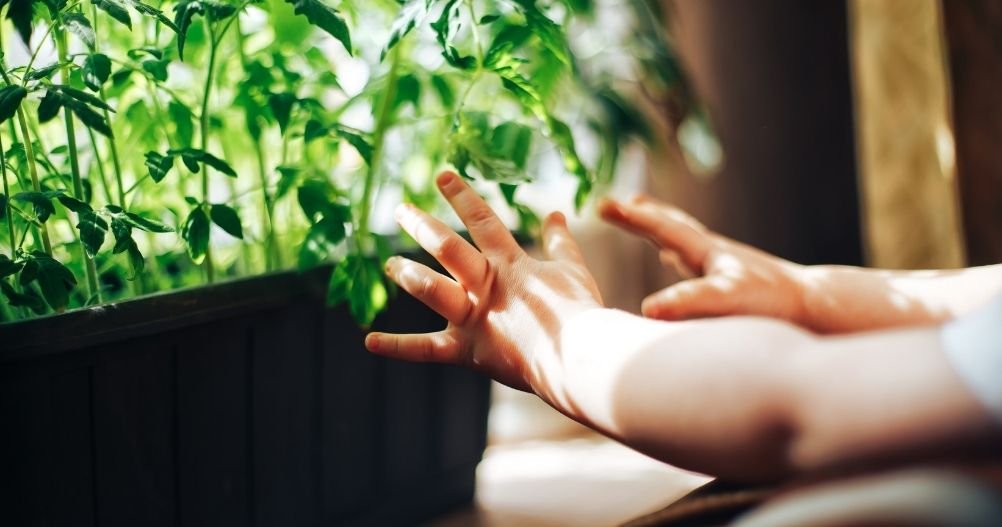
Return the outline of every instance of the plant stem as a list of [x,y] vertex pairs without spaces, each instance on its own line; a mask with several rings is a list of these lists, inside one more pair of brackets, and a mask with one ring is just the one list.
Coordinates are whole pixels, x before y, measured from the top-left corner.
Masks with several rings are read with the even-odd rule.
[[[74,195],[79,201],[87,201],[84,193],[82,180],[79,169],[79,162],[72,113],[67,109],[63,110]],[[88,287],[88,298],[94,298],[99,304],[101,301],[101,294],[95,265],[93,260],[87,252],[81,239],[80,248],[83,258]],[[68,55],[65,28],[60,28],[53,33],[58,49],[62,82],[69,84]]]
[[399,45],[390,50],[390,69],[387,73],[382,101],[377,116],[373,136],[372,152],[364,183],[356,242],[360,250],[370,234],[368,225],[372,206],[372,194],[377,183],[378,175],[384,148],[384,143],[386,132],[390,125],[391,116],[399,77],[400,56]]
[[[124,209],[126,206],[126,202],[121,165],[118,154],[117,144],[111,122],[109,111],[105,108],[101,108],[104,118],[112,132],[108,139],[109,152],[111,156],[117,187],[118,205]],[[98,33],[98,14],[96,4],[92,3],[92,23],[95,33]],[[102,100],[107,100],[103,83],[99,88],[99,95]],[[96,144],[92,140],[92,145],[94,145],[96,153]]]
[[[210,24],[206,25],[209,35],[209,42],[210,46],[208,67],[205,80],[200,118],[200,132],[201,150],[208,152],[209,124],[209,103],[215,66],[217,50],[217,41]],[[207,282],[211,284],[214,280],[214,272],[210,241],[204,256],[204,266]],[[203,204],[201,206],[206,207],[209,202],[209,182],[208,178],[209,168],[205,165],[202,169],[201,190]]]
[[[264,153],[260,137],[251,137],[256,159],[258,173],[261,184],[263,205],[262,226],[265,231],[265,255],[266,271],[281,267],[281,257],[277,249],[274,222],[274,204],[269,189]],[[249,63],[245,48],[245,38],[238,18],[235,25],[238,43],[238,49],[243,69],[246,75]]]
[[3,189],[5,197],[5,215],[10,239],[11,257],[13,260],[15,256],[16,236],[13,222],[14,220],[10,202],[11,196],[8,184],[8,180],[5,154],[3,148],[2,140],[0,140],[0,172],[2,172],[3,185]]
[[90,128],[86,128],[86,129],[91,146],[94,153],[94,164],[97,168],[98,176],[100,179],[105,198],[108,203],[113,203],[115,202],[111,192],[103,162],[102,163],[97,151],[97,145],[96,138],[93,132]]
[[[21,130],[23,144],[28,162],[30,176],[33,190],[37,192],[41,192],[41,187],[38,177],[37,168],[30,136],[23,110],[19,106],[16,112]],[[41,223],[38,227],[44,251],[47,255],[52,256],[52,248],[47,227],[45,223]]]

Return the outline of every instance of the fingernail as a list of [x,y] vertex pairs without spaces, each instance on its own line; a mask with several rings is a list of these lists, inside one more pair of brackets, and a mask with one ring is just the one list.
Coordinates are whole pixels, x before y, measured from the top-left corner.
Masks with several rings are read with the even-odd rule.
[[401,203],[395,208],[394,215],[395,219],[399,222],[406,217],[412,213],[411,209],[412,205],[405,203]]
[[452,184],[456,181],[456,175],[451,172],[447,171],[441,173],[437,178],[437,183],[439,187],[444,187],[448,186]]
[[392,269],[397,263],[399,257],[393,256],[386,260],[384,267],[384,272],[389,275],[392,271]]
[[374,352],[378,350],[379,345],[379,341],[378,336],[374,333],[370,333],[365,340],[365,345],[367,349]]

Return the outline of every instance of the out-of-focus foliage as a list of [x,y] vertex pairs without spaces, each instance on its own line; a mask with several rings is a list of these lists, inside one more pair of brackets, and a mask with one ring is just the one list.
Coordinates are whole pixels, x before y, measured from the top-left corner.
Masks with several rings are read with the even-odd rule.
[[[450,165],[464,176],[496,187],[528,230],[538,223],[532,211],[518,202],[517,186],[533,180],[543,159],[554,156],[577,183],[575,202],[580,206],[595,187],[611,180],[621,145],[632,139],[650,140],[651,133],[642,112],[630,102],[645,90],[685,92],[679,71],[664,41],[655,2],[633,2],[629,14],[597,0],[340,0],[191,0],[145,3],[139,0],[49,0],[1,1],[5,47],[0,68],[0,166],[3,170],[0,216],[6,230],[0,238],[0,320],[11,320],[229,277],[335,262],[328,295],[332,304],[346,302],[359,323],[369,324],[386,303],[389,289],[380,269],[391,242],[369,228],[380,221],[379,195],[434,208],[433,173]],[[615,11],[618,26],[610,31],[608,14]]]

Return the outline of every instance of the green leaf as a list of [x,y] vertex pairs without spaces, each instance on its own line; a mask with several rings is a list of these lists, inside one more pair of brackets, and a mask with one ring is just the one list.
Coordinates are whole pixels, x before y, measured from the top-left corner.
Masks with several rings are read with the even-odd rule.
[[280,175],[276,188],[274,199],[277,200],[284,196],[297,184],[301,170],[297,167],[285,166],[280,166],[276,168]]
[[176,33],[178,32],[178,27],[160,10],[137,0],[128,0],[130,4],[136,11],[145,16],[156,19],[162,24],[166,26]]
[[369,141],[361,135],[338,124],[336,124],[331,130],[339,137],[347,142],[354,147],[367,164],[371,164],[373,148]]
[[0,89],[0,124],[11,118],[16,112],[21,103],[27,95],[27,90],[23,87],[19,85],[8,85]]
[[131,18],[126,8],[117,0],[92,0],[93,5],[106,13],[114,19],[129,28],[130,32],[132,29]]
[[237,13],[237,7],[227,3],[219,2],[212,0],[200,0],[205,10],[205,15],[212,21],[216,21],[223,20]]
[[53,258],[43,253],[36,251],[31,254],[31,259],[36,265],[34,280],[36,280],[46,301],[53,310],[62,311],[69,304],[69,292],[73,290],[76,280],[71,271],[61,263]]
[[174,157],[169,155],[165,156],[152,151],[146,153],[144,163],[148,170],[150,177],[157,183],[164,179],[173,166],[174,161]]
[[526,17],[527,26],[539,39],[543,46],[555,56],[559,61],[568,66],[572,66],[572,60],[563,31],[560,26],[542,13],[536,5],[536,0],[513,0]]
[[488,25],[496,21],[502,17],[498,14],[489,14],[481,17],[478,23],[480,25]]
[[84,213],[92,211],[92,207],[88,204],[75,198],[65,195],[59,195],[57,198],[63,206],[72,211],[78,213]]
[[170,62],[170,59],[164,59],[156,60],[150,59],[142,62],[141,66],[143,70],[148,72],[156,80],[160,82],[165,82],[168,78],[168,66]]
[[30,47],[30,39],[32,32],[32,28],[33,6],[36,2],[32,0],[9,0],[9,5],[7,17],[11,21],[21,37],[26,46]]
[[25,293],[19,293],[8,283],[4,280],[0,280],[0,290],[7,299],[10,305],[16,307],[27,307],[37,314],[43,314],[45,311],[45,302],[31,288],[25,288]]
[[112,137],[113,133],[107,122],[102,115],[99,114],[86,104],[76,99],[64,98],[62,102],[64,106],[70,110],[84,125],[107,137]]
[[0,253],[0,279],[10,276],[18,272],[23,267],[23,263],[19,262],[15,262],[6,255]]
[[233,170],[231,166],[223,160],[209,153],[199,149],[189,148],[184,148],[180,149],[174,149],[168,150],[167,155],[181,156],[184,163],[194,172],[198,172],[197,164],[193,167],[190,163],[192,161],[197,161],[209,166],[226,175],[232,177],[237,177],[237,173]]
[[290,119],[292,108],[299,100],[294,93],[284,92],[282,93],[270,94],[268,98],[268,103],[273,115],[278,123],[282,134],[285,134]]
[[232,208],[224,204],[212,204],[210,207],[210,215],[212,222],[221,228],[230,235],[236,238],[243,239],[243,231],[241,221],[237,212]]
[[304,16],[311,24],[320,28],[339,41],[349,54],[353,54],[353,50],[348,26],[345,21],[336,10],[328,6],[320,0],[285,0],[293,6],[295,14]]
[[446,79],[441,75],[437,74],[433,74],[430,78],[431,83],[438,95],[443,107],[450,108],[454,105],[455,99],[454,91]]
[[522,124],[510,121],[501,124],[493,130],[491,140],[491,151],[495,156],[511,160],[520,170],[525,170],[532,139],[532,129]]
[[25,74],[25,78],[30,81],[35,81],[47,78],[53,75],[61,67],[61,63],[56,63],[43,67],[33,69]]
[[114,112],[114,109],[101,99],[93,94],[65,85],[57,85],[53,84],[52,88],[57,89],[67,96],[83,103],[105,110]]
[[352,316],[361,326],[366,327],[370,325],[385,306],[387,299],[387,292],[382,276],[382,270],[378,260],[365,258],[355,255],[349,255],[340,261],[335,267],[328,285],[328,305],[339,305],[347,302]]
[[148,232],[159,233],[167,233],[174,232],[174,228],[159,221],[148,218],[132,212],[124,212],[125,217],[124,220],[132,226]]
[[345,223],[334,218],[325,218],[311,226],[304,239],[300,248],[298,262],[300,268],[310,268],[330,259],[335,253],[339,243],[346,237]]
[[182,2],[174,6],[175,15],[174,22],[176,28],[178,52],[180,60],[184,60],[183,52],[188,29],[194,16],[204,13],[204,8],[202,2],[198,0]]
[[130,238],[126,248],[129,262],[132,269],[132,275],[127,279],[134,280],[144,270],[145,266],[144,256],[142,254],[139,250],[134,240]]
[[178,144],[188,147],[193,144],[194,134],[194,126],[193,122],[194,118],[190,109],[184,105],[172,99],[168,106],[168,113],[175,126]]
[[432,0],[409,0],[401,8],[391,27],[390,37],[383,49],[380,56],[380,61],[384,60],[387,53],[405,37],[423,19],[432,3]]
[[452,43],[459,29],[460,21],[460,9],[463,5],[457,0],[446,0],[439,18],[430,25],[436,31],[436,38],[443,51],[443,56],[450,65],[459,69],[468,71],[476,68],[477,61],[475,57],[461,55]]
[[304,128],[304,141],[308,143],[318,138],[326,136],[329,131],[321,122],[315,119],[310,119],[306,124]]
[[111,74],[111,62],[108,56],[100,53],[94,53],[87,56],[84,62],[83,69],[83,77],[86,86],[94,91],[99,91],[102,85],[107,81]]
[[72,11],[67,13],[63,13],[62,17],[65,28],[76,36],[90,49],[94,49],[96,40],[96,36],[93,28],[89,20],[81,13]]
[[44,192],[28,191],[26,192],[20,192],[12,196],[13,200],[30,203],[33,207],[33,212],[40,223],[45,223],[50,216],[56,211],[50,199],[62,193],[55,192]]
[[56,117],[63,104],[62,97],[58,92],[51,90],[47,90],[38,107],[38,119],[40,123],[45,123]]
[[208,249],[210,228],[209,220],[202,206],[196,206],[190,213],[183,226],[181,234],[186,243],[188,253],[190,257],[195,264],[200,264],[204,258]]
[[96,212],[89,210],[79,214],[77,227],[80,233],[80,238],[87,254],[92,258],[96,256],[104,242],[106,233],[108,229],[108,223]]
[[406,103],[411,103],[415,109],[419,109],[421,87],[420,82],[414,74],[405,74],[398,78],[396,91],[392,107],[394,112]]
[[130,242],[132,242],[132,226],[121,217],[113,217],[111,223],[111,229],[115,242],[113,249],[113,254],[118,254],[127,250]]

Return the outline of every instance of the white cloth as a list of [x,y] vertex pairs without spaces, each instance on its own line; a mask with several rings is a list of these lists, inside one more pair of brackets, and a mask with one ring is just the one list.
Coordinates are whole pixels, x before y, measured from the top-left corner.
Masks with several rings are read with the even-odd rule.
[[982,309],[944,325],[941,330],[941,341],[945,352],[951,364],[973,393],[995,417],[998,421],[1002,422],[1002,294]]

